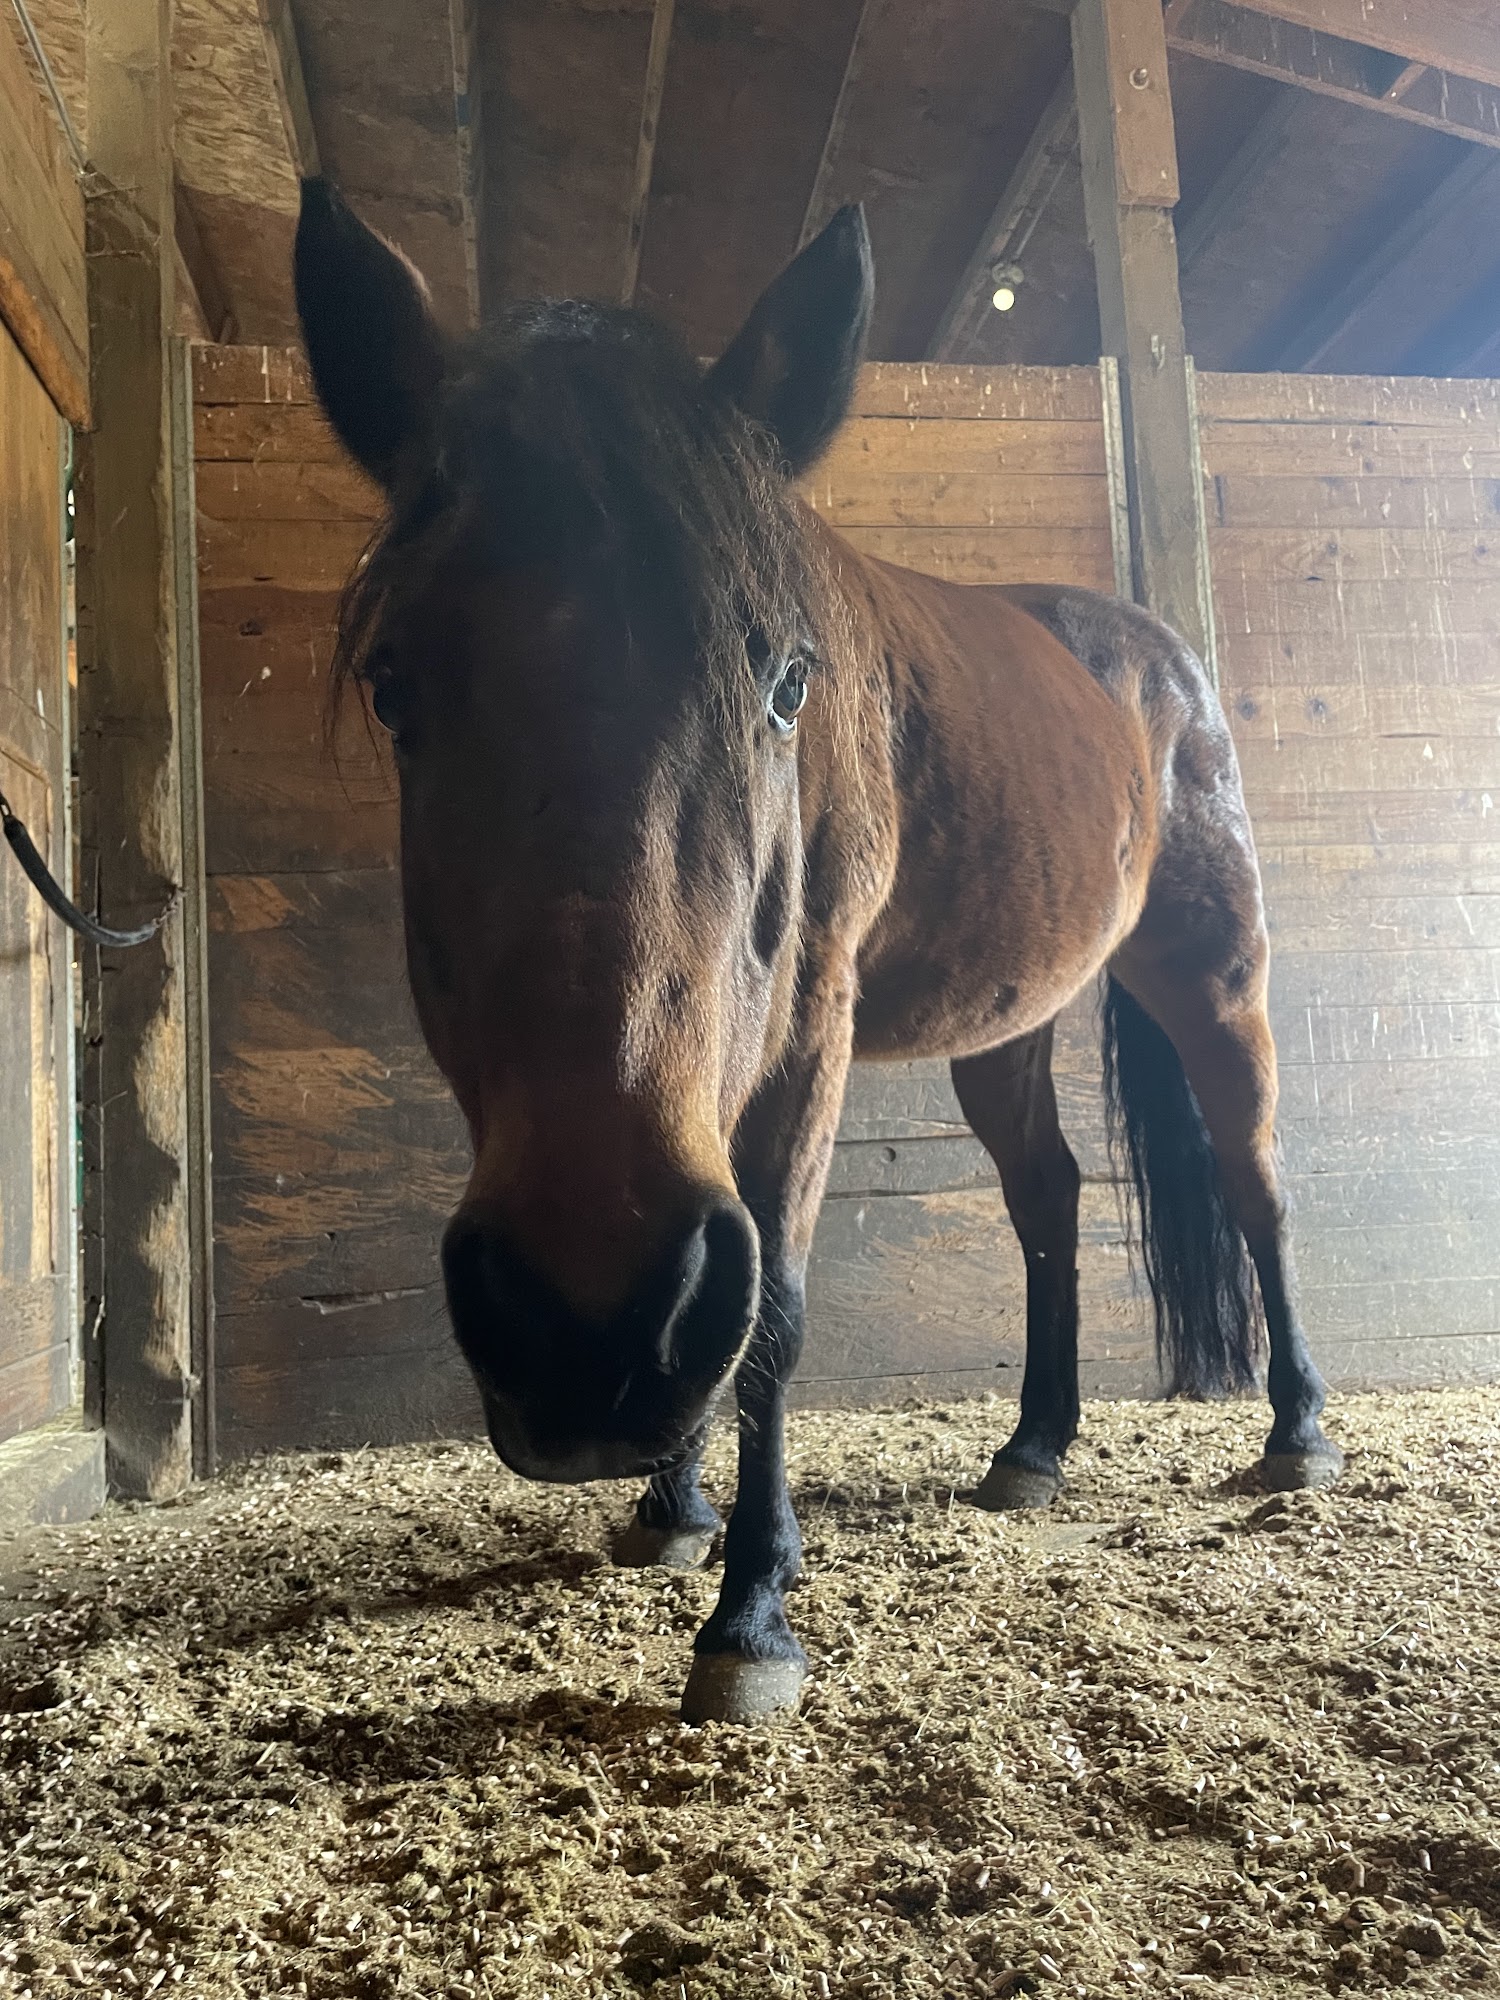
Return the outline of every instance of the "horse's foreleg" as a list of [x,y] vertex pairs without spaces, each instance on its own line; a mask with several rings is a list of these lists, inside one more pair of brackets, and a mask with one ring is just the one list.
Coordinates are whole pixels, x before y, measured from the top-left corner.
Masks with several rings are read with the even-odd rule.
[[678,1467],[652,1478],[629,1523],[616,1537],[612,1546],[612,1559],[619,1566],[685,1568],[697,1567],[705,1560],[723,1521],[702,1492],[699,1483],[702,1460],[701,1445]]
[[1060,1128],[1051,1070],[1053,1027],[1049,1024],[1027,1037],[981,1056],[954,1062],[950,1073],[966,1119],[997,1166],[1010,1217],[1024,1254],[1027,1278],[1027,1342],[1019,1421],[1012,1438],[997,1454],[973,1497],[976,1505],[993,1510],[1046,1506],[1063,1487],[1062,1458],[1077,1433],[1079,1410],[1077,1363],[1078,1298],[1077,1273],[1079,1170]]
[[786,1390],[800,1352],[804,1328],[801,1278],[783,1270],[766,1276],[761,1318],[736,1380],[739,1421],[739,1476],[737,1496],[725,1540],[723,1581],[716,1609],[696,1636],[694,1661],[682,1703],[686,1721],[745,1721],[795,1704],[806,1672],[806,1658],[787,1621],[783,1598],[799,1575],[801,1536],[787,1486],[784,1434]]
[[805,998],[793,1052],[748,1108],[735,1137],[735,1162],[740,1191],[759,1228],[762,1252],[762,1288],[757,1323],[736,1375],[739,1457],[738,1492],[725,1539],[723,1584],[715,1610],[695,1638],[695,1660],[683,1699],[683,1716],[690,1721],[747,1721],[796,1704],[807,1662],[787,1619],[783,1599],[798,1575],[802,1543],[787,1484],[784,1432],[787,1390],[803,1346],[806,1267],[841,1106],[850,1048],[852,976],[845,974]]

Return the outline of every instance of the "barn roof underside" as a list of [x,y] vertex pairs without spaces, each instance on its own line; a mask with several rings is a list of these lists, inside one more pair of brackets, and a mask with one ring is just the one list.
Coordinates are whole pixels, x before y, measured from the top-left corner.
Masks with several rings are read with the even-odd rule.
[[[314,0],[176,0],[178,236],[197,331],[244,340],[284,341],[294,334],[288,263],[299,164],[322,163],[366,216],[417,259],[451,322],[504,298],[542,292],[634,297],[676,323],[700,353],[714,353],[802,237],[845,200],[866,202],[879,270],[876,358],[1022,362],[1091,361],[1099,346],[1063,13],[1018,0]],[[1500,31],[1483,0],[1166,0],[1182,197],[1177,212],[1187,344],[1203,368],[1466,375],[1500,373]],[[83,0],[28,0],[28,10],[86,145]],[[991,265],[1016,261],[1025,274],[1010,314],[989,306]]]

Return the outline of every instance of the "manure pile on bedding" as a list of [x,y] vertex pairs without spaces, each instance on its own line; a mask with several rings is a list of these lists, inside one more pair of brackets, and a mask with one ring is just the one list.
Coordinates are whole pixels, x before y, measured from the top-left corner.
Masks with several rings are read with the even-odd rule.
[[[410,1449],[260,1464],[164,1510],[122,1511],[0,1552],[0,1994],[45,1997],[296,1995],[317,2000],[568,2000],[894,1996],[1500,1992],[1500,1391],[1342,1400],[1331,1427],[1350,1452],[1346,1484],[1328,1493],[1266,1498],[1235,1473],[1255,1456],[1267,1422],[1261,1408],[1090,1406],[1066,1496],[1048,1516],[986,1518],[952,1498],[982,1472],[1012,1413],[1000,1403],[794,1420],[791,1454],[808,1560],[792,1611],[815,1665],[800,1715],[758,1729],[683,1728],[675,1704],[717,1575],[614,1571],[604,1552],[634,1493],[526,1488],[477,1446]],[[709,1490],[727,1492],[729,1439],[716,1443]]]

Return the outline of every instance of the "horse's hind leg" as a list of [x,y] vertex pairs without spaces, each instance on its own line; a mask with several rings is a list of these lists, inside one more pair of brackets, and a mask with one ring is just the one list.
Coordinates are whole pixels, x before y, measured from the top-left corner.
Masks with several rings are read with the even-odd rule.
[[1269,1346],[1268,1391],[1274,1417],[1262,1468],[1268,1485],[1279,1490],[1322,1486],[1338,1477],[1343,1457],[1319,1426],[1326,1393],[1298,1314],[1290,1240],[1276,1154],[1274,1124],[1278,1088],[1276,1055],[1265,1007],[1267,945],[1257,916],[1236,948],[1189,976],[1181,954],[1153,954],[1139,932],[1111,966],[1111,973],[1163,1030],[1175,1048],[1207,1129],[1228,1206],[1244,1237],[1259,1281]]
[[1024,1254],[1027,1277],[1027,1342],[1019,1421],[1012,1437],[997,1455],[973,1498],[977,1505],[993,1510],[1046,1506],[1063,1486],[1062,1458],[1077,1433],[1079,1410],[1077,1366],[1077,1271],[1079,1170],[1060,1128],[1051,1070],[1053,1028],[1050,1024],[1012,1044],[951,1064],[952,1079],[963,1113],[998,1169],[1010,1216]]
[[723,1522],[699,1486],[702,1457],[701,1447],[679,1467],[652,1478],[628,1525],[613,1539],[612,1560],[619,1566],[685,1568],[698,1567],[705,1559]]

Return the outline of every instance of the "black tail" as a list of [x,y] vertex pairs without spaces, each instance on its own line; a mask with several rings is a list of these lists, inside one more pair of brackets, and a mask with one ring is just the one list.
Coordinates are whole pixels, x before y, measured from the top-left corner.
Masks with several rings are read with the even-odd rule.
[[1112,1154],[1124,1156],[1138,1209],[1143,1259],[1155,1306],[1158,1363],[1171,1394],[1207,1398],[1250,1386],[1255,1381],[1260,1345],[1260,1323],[1252,1267],[1240,1232],[1228,1208],[1203,1118],[1171,1040],[1113,977],[1107,979],[1102,1015],[1106,1106]]

